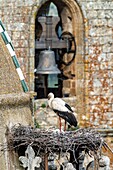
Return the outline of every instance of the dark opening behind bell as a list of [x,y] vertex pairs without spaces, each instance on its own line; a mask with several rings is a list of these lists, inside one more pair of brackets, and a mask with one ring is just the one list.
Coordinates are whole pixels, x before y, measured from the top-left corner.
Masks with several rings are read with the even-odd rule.
[[55,60],[55,56],[54,51],[50,50],[43,50],[45,51],[41,51],[39,55],[39,64],[38,64],[36,73],[39,74],[59,74],[62,72],[57,68]]

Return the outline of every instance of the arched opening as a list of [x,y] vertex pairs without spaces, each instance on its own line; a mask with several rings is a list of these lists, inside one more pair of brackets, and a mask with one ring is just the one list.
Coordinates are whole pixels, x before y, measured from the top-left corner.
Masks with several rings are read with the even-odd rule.
[[[87,88],[85,92],[85,86],[84,67],[85,45],[84,41],[85,37],[84,19],[82,13],[82,12],[78,4],[73,0],[71,2],[68,0],[63,0],[59,1],[53,0],[52,1],[42,0],[39,4],[38,10],[37,11],[37,6],[34,6],[32,13],[32,17],[35,20],[31,20],[31,25],[35,28],[37,19],[38,14],[39,16],[41,15],[40,10],[45,8],[46,10],[46,4],[53,2],[57,8],[58,12],[62,18],[61,22],[62,21],[66,29],[66,30],[72,28],[72,33],[76,41],[76,56],[71,65],[65,68],[63,73],[66,75],[66,78],[69,77],[67,80],[62,81],[62,92],[60,96],[67,96],[71,97],[66,99],[70,102],[71,102],[71,105],[75,107],[78,115],[78,119],[82,121],[82,116],[86,113],[85,108],[85,95],[87,92]],[[30,61],[35,64],[33,69],[32,64],[30,66],[29,75],[30,89],[35,89],[37,93],[37,98],[44,98],[39,96],[38,92],[42,90],[36,90],[36,74],[35,73],[33,77],[32,75],[34,67],[35,69],[37,68],[36,59],[38,62],[38,58],[36,58],[37,53],[34,50],[34,55],[30,56]],[[36,29],[31,29],[30,34],[32,38],[32,41],[30,41],[30,46],[34,47],[33,49],[37,48],[36,47],[33,37],[34,37],[36,42],[36,38],[35,36],[36,32]],[[63,57],[63,61],[68,61],[65,54]],[[39,23],[38,27],[39,25],[40,31],[42,26]],[[68,12],[71,16],[71,18],[69,17]],[[65,14],[61,15],[61,13],[62,12]],[[58,30],[57,26],[55,30]],[[65,24],[65,23],[70,23],[66,25]],[[70,20],[71,21],[71,25],[70,22]],[[66,21],[68,20],[69,22]],[[41,36],[41,31],[40,34]],[[35,79],[35,84],[34,82]],[[65,79],[65,75],[64,78]]]
[[[38,93],[37,98],[46,98],[48,93],[50,92],[54,92],[55,96],[63,97],[64,96],[69,96],[70,92],[69,89],[70,89],[69,85],[73,78],[74,81],[75,74],[72,70],[72,65],[74,62],[76,54],[76,44],[75,39],[76,39],[73,34],[72,20],[72,16],[71,12],[64,2],[56,3],[52,1],[48,1],[42,5],[38,11],[35,22],[36,27],[35,32],[35,71],[36,69],[35,78],[35,91]],[[48,74],[40,72],[39,71],[37,75],[37,67],[40,63],[39,64],[40,57],[42,50],[44,53],[44,50],[48,50],[48,54],[51,49],[54,53],[55,62],[57,66],[61,73],[59,74],[55,73],[48,73]],[[44,60],[40,62],[44,63]]]

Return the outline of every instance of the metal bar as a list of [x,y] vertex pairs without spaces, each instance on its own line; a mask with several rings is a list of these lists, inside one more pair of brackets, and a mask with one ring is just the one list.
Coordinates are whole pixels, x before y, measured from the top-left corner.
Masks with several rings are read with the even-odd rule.
[[[62,48],[66,49],[66,42],[62,40],[57,41],[56,39],[56,41],[53,39],[52,38],[51,44],[51,48],[54,49],[62,49]],[[47,41],[37,41],[36,39],[35,44],[35,49],[47,49],[46,42]]]

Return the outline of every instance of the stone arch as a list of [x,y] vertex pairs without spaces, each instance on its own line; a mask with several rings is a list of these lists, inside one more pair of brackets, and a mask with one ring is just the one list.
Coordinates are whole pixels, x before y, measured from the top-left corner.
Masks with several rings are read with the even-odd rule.
[[[84,26],[83,15],[81,10],[78,4],[73,0],[64,0],[60,1],[52,0],[51,2],[55,3],[56,6],[61,5],[58,3],[64,3],[67,9],[69,9],[70,12],[72,16],[73,35],[76,37],[76,46],[77,44],[76,58],[72,66],[74,73],[75,71],[76,78],[75,76],[76,82],[74,85],[74,87],[76,91],[76,95],[77,99],[75,104],[77,109],[77,112],[79,116],[79,119],[81,119],[81,117],[84,112],[85,106],[84,108],[85,101],[84,88],[85,90],[84,83],[84,57],[85,53],[84,42],[84,31],[85,33]],[[37,13],[41,6],[48,2],[47,0],[41,0],[39,4],[37,3],[35,3],[32,9],[31,21],[30,26],[30,50],[34,50],[35,49],[35,42],[34,44],[35,36],[35,18],[37,14]],[[34,59],[35,51],[33,51],[32,55],[30,55],[29,60],[29,78],[30,90],[33,90],[34,88],[34,68],[33,63],[34,65]],[[30,64],[31,62],[32,64],[32,65]]]
[[76,86],[75,84],[76,92],[76,96],[77,98],[76,103],[75,103],[78,115],[79,123],[82,119],[82,115],[85,114],[85,86],[84,65],[85,50],[84,37],[85,32],[84,25],[84,21],[82,12],[79,6],[76,1],[70,0],[72,1],[64,0],[62,1],[66,3],[66,4],[70,10],[72,15],[73,21],[73,33],[76,38],[76,43],[77,47],[76,58],[73,66],[74,66],[75,73],[76,77]]

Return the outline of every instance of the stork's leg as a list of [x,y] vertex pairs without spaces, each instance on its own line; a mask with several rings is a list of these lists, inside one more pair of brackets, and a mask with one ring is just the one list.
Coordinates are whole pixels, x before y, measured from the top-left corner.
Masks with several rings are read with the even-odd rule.
[[64,130],[65,132],[66,130],[66,121],[65,119]]
[[61,131],[61,118],[59,116],[59,121],[60,133]]

